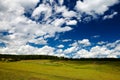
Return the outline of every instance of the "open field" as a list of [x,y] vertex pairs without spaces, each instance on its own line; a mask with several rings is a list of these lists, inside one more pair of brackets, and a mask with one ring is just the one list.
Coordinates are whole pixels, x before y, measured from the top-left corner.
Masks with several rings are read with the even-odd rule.
[[0,62],[0,80],[120,80],[120,61],[76,61],[54,60],[21,60],[23,61],[9,62]]

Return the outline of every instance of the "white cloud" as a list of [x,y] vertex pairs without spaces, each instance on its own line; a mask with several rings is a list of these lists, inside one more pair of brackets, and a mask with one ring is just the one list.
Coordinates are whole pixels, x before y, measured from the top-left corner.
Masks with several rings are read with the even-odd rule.
[[64,10],[63,15],[62,13],[63,17],[71,18],[72,17],[76,17],[76,12],[72,11]]
[[64,1],[65,0],[58,0],[60,5],[63,5]]
[[79,39],[78,43],[83,45],[86,46],[90,46],[91,44],[88,39],[84,39],[80,41]]
[[[47,55],[54,55],[54,52],[55,48],[48,46],[43,46],[42,48],[38,48],[27,45],[25,45],[18,47],[19,46],[13,47],[0,48],[0,52],[3,54],[17,54],[15,53],[20,54],[34,54]],[[16,48],[17,48],[17,49],[16,50]]]
[[[118,55],[120,55],[120,40],[118,40],[112,43],[103,44],[102,46],[95,46],[91,47],[89,51],[85,49],[81,49],[77,51],[73,57],[74,58],[83,58],[81,57],[86,58],[108,58],[106,57],[113,58],[117,58]],[[109,47],[112,46],[112,49]]]
[[109,48],[114,48],[118,45],[120,44],[120,40],[118,40],[113,43],[109,43],[105,45]]
[[76,41],[68,46],[71,46],[63,51],[65,52],[63,53],[67,54],[76,53],[78,50],[83,48],[84,47],[90,46],[91,44],[88,39],[82,39],[84,40],[80,40]]
[[47,20],[52,14],[52,10],[51,6],[43,4],[41,4],[33,11],[32,16],[33,18],[38,19],[39,19],[39,18],[42,14],[46,15],[43,17],[43,20]]
[[[0,8],[1,9],[0,16],[0,25],[3,25],[1,26],[0,27],[0,31],[6,31],[11,34],[6,36],[2,36],[0,40],[1,41],[5,43],[7,47],[14,46],[19,46],[26,45],[27,42],[34,42],[36,44],[45,44],[48,42],[44,39],[51,37],[54,37],[56,32],[61,33],[61,32],[65,32],[71,30],[72,30],[72,28],[68,26],[61,27],[61,25],[65,23],[65,19],[61,18],[61,19],[56,18],[52,20],[51,19],[47,19],[51,16],[52,16],[51,12],[52,8],[50,5],[46,4],[40,4],[36,9],[35,7],[38,1],[39,0],[32,0],[26,1],[22,0],[13,0],[12,2],[8,0],[3,0],[5,1],[0,1],[1,7],[3,8]],[[25,13],[27,9],[28,11],[32,9],[34,9],[32,15],[33,18],[38,18],[42,12],[45,14],[44,20],[46,20],[46,23],[42,22],[43,23],[39,23],[35,21],[33,21],[25,16],[24,17],[24,13]],[[49,21],[52,21],[52,24],[48,24]],[[43,38],[35,38],[41,36]]]
[[58,54],[62,54],[63,52],[63,50],[61,49],[57,49],[56,53]]
[[96,46],[92,48],[91,47],[90,53],[94,55],[91,56],[96,57],[102,58],[101,57],[103,58],[110,54],[111,53],[111,49],[110,51],[109,49],[105,47]]
[[79,0],[78,0],[75,7],[77,11],[82,12],[80,13],[85,13],[89,15],[96,16],[95,14],[101,15],[105,14],[103,13],[106,12],[109,8],[109,7],[114,5],[118,3],[120,1],[118,0],[91,0],[93,1],[89,0],[84,0],[83,2]]
[[75,41],[75,42],[69,45],[70,46],[76,47],[79,46],[78,41]]
[[93,36],[93,38],[99,38],[100,36],[101,35],[97,35]]
[[108,42],[101,41],[96,44],[103,45],[107,43]]
[[[80,40],[76,41],[70,45],[70,47],[64,50],[55,48],[50,46],[47,46],[48,43],[47,40],[49,38],[55,37],[56,32],[57,33],[61,33],[72,30],[71,25],[76,25],[78,21],[72,18],[74,17],[80,20],[81,20],[82,14],[83,13],[85,13],[89,16],[84,18],[84,19],[89,21],[90,20],[90,16],[89,15],[95,16],[95,14],[101,15],[105,13],[104,12],[108,10],[110,6],[112,6],[117,3],[118,3],[118,0],[95,0],[89,1],[91,0],[85,0],[82,2],[79,0],[76,5],[75,8],[77,10],[69,10],[69,8],[64,5],[63,6],[64,0],[59,0],[59,6],[54,0],[50,0],[50,4],[47,3],[48,0],[44,0],[38,7],[35,7],[39,1],[40,0],[11,0],[13,1],[7,0],[0,0],[0,31],[3,32],[5,31],[9,33],[9,34],[5,36],[0,34],[0,42],[2,42],[7,46],[4,48],[0,48],[0,53],[3,54],[42,54],[51,55],[66,56],[67,58],[67,54],[73,53],[77,53],[75,55],[79,57],[81,57],[83,54],[83,57],[95,57],[99,55],[104,55],[108,57],[117,57],[117,55],[120,55],[119,46],[119,41],[117,41],[113,43],[103,44],[101,48],[101,46],[93,46],[90,50],[82,49],[91,45],[90,41],[87,39]],[[29,42],[36,44],[40,44],[44,45],[43,47],[39,48],[34,47],[26,44]],[[24,15],[24,13],[28,13],[32,14],[32,16],[28,18],[28,17]],[[106,17],[112,17],[117,14],[118,13],[113,13],[113,15],[112,16],[110,15]],[[72,40],[70,39],[66,39],[68,40],[63,40],[63,42],[67,42]],[[39,17],[42,17],[41,21],[39,21]],[[62,46],[59,45],[60,48],[65,47],[61,45]],[[57,18],[58,14],[60,14],[59,17],[58,16]],[[112,50],[108,49],[111,48],[112,48]],[[51,3],[52,5],[52,6],[50,5]],[[90,53],[89,54],[89,55],[86,54]],[[96,51],[98,50],[99,52]],[[109,51],[109,55],[108,53]]]
[[118,12],[113,12],[113,13],[109,15],[105,15],[103,18],[103,20],[108,19],[112,19],[116,14],[117,16]]
[[66,11],[68,9],[64,6],[55,6],[56,13],[61,13],[62,11],[62,13]]
[[40,54],[47,55],[45,54],[50,55],[54,55],[54,52],[55,48],[49,46],[45,46],[37,50],[37,53]]
[[64,45],[58,45],[60,46],[56,46],[59,48],[64,48]]
[[68,8],[67,7],[63,5],[64,6],[55,6],[55,9],[56,13],[62,13],[62,16],[67,19],[69,19],[73,17],[77,17],[77,13],[76,12],[72,10],[68,10]]
[[65,23],[68,25],[76,25],[77,23],[77,21],[75,20],[70,20]]
[[85,58],[83,57],[88,58],[90,57],[90,56],[88,51],[84,49],[80,49],[82,50],[77,51],[73,57],[74,58]]
[[66,54],[70,54],[75,52],[79,49],[76,47],[72,46],[72,47],[65,49],[63,53]]
[[32,43],[37,44],[43,44],[41,45],[46,44],[47,44],[47,41],[43,38],[39,38],[37,39],[33,39],[30,41],[28,42]]
[[73,40],[70,39],[66,39],[62,40],[62,42],[68,42]]
[[81,48],[80,44],[79,46],[78,43],[79,42],[75,42],[70,45],[72,46],[68,48],[63,51],[63,53],[69,55],[69,54],[73,54],[73,53],[75,54],[71,57],[76,58],[118,58],[118,57],[120,54],[120,40],[118,40],[112,43],[109,43],[103,44],[100,46],[96,45],[91,47],[92,48],[87,49],[87,45],[85,48]]
[[61,26],[65,23],[65,19],[63,18],[59,18],[61,19],[57,19],[51,23],[55,26]]

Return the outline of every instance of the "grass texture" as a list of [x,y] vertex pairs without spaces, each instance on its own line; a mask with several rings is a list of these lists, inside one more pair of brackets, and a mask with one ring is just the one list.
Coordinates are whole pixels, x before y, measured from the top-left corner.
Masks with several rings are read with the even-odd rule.
[[120,80],[120,61],[74,61],[56,60],[58,61],[52,60],[21,60],[23,61],[11,62],[0,62],[0,80]]

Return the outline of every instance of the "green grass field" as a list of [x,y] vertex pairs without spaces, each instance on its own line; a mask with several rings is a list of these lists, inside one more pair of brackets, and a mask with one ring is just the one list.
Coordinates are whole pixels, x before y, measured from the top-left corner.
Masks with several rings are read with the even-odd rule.
[[60,60],[62,61],[46,60],[21,60],[23,61],[11,62],[0,62],[0,80],[120,80],[120,61],[66,61]]

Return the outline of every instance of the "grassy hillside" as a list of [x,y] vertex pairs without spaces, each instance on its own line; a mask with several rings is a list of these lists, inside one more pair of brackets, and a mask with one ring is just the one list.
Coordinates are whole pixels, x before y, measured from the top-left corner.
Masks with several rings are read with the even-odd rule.
[[0,62],[0,80],[119,80],[120,78],[120,61],[82,61],[60,60],[27,60],[20,60],[22,61],[10,62]]

